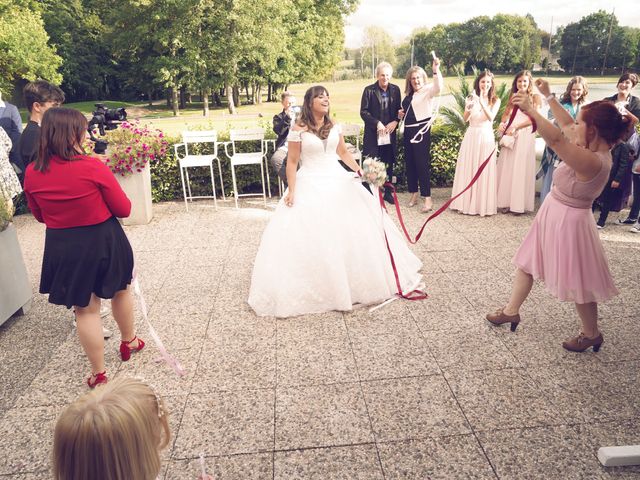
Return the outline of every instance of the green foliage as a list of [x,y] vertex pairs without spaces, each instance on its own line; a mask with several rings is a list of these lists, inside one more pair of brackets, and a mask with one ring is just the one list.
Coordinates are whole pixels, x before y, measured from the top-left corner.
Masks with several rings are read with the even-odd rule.
[[[450,88],[451,95],[455,101],[455,106],[449,107],[444,106],[440,108],[440,112],[452,131],[456,131],[462,134],[466,131],[467,124],[464,120],[465,100],[472,93],[473,85],[468,83],[462,75],[458,75],[459,86]],[[502,82],[494,88],[496,95],[500,100],[500,107],[496,116],[496,120],[500,121],[508,103],[510,92],[510,86],[506,83]]]
[[[459,147],[464,133],[449,125],[436,123],[432,128],[432,170],[431,177],[433,186],[447,186],[452,185]],[[162,201],[181,200],[183,195],[177,160],[174,153],[173,144],[181,142],[178,137],[167,137],[166,139],[170,146],[164,157],[151,164],[152,196],[154,202]],[[238,187],[241,193],[261,193],[260,173],[255,165],[236,169]],[[208,166],[197,169],[190,168],[189,173],[193,195],[211,195],[211,181]],[[398,155],[394,173],[398,180],[397,187],[400,192],[406,189],[404,154],[402,135],[398,138]],[[217,152],[222,163],[222,172],[224,181],[225,193],[230,198],[233,194],[229,164],[222,148]],[[270,170],[270,181],[272,193],[278,193],[277,176]],[[229,141],[229,130],[219,133],[218,141]],[[217,194],[221,193],[217,169],[214,163],[214,176],[217,188]],[[202,145],[193,153],[206,153]]]
[[[417,31],[408,42],[414,44],[414,63],[423,66],[431,64],[431,50],[435,51],[443,63],[442,66],[447,72],[451,73],[461,66],[464,71],[468,72],[475,66],[481,69],[488,68],[495,71],[509,72],[531,67],[540,59],[540,32],[531,16],[525,16],[498,14],[492,18],[485,16],[474,17],[464,23],[438,24],[428,31]],[[403,55],[406,63],[399,69],[404,72],[409,67],[410,59]]]
[[451,107],[443,106],[439,109],[446,122],[450,124],[454,129],[464,133],[467,127],[467,123],[463,117],[466,98],[471,94],[473,86],[468,83],[463,75],[458,75],[458,80],[459,84],[458,88],[451,88],[450,90],[456,105]]
[[82,100],[90,98],[107,98],[113,87],[115,71],[111,57],[110,48],[104,37],[106,29],[100,17],[102,6],[92,2],[84,2],[80,0],[42,0],[44,25],[50,37],[50,43],[56,47],[57,53],[62,57],[63,62],[60,70],[64,79],[61,86],[69,100]]
[[[640,29],[636,28],[619,26],[616,16],[601,10],[581,18],[578,22],[567,24],[561,35],[561,46],[559,63],[568,73],[581,73],[600,72],[603,67],[608,68],[614,67],[624,69],[640,67],[640,60],[638,56],[640,45]],[[605,66],[605,54],[607,58]]]
[[432,141],[431,154],[432,158],[431,165],[431,181],[433,186],[450,186],[453,182],[459,149],[463,136],[463,132],[447,125],[441,125],[432,129]]
[[386,61],[393,65],[396,63],[396,54],[392,38],[383,28],[375,26],[368,26],[364,32],[363,46],[359,51],[356,60],[357,65],[365,76],[370,76],[376,65],[383,61]]
[[23,80],[45,79],[57,84],[63,79],[58,72],[58,68],[63,61],[56,53],[54,48],[49,45],[49,37],[44,27],[40,12],[35,9],[30,9],[34,4],[25,1],[17,2],[10,0],[0,0],[0,91],[12,91],[14,83]]
[[13,203],[11,199],[7,198],[2,194],[0,194],[0,232],[4,231],[8,226],[11,222],[13,217],[14,211],[14,207]]

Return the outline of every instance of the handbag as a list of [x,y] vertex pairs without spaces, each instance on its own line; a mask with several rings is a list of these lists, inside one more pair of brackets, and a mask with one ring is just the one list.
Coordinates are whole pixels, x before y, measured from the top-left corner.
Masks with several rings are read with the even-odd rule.
[[503,135],[499,141],[499,145],[505,148],[509,148],[509,149],[513,148],[515,141],[515,137],[512,135]]

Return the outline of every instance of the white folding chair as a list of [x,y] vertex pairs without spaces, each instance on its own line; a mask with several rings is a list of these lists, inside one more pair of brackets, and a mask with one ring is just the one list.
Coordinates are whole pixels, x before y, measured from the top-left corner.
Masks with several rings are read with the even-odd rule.
[[[264,129],[260,128],[252,128],[254,129],[230,130],[230,142],[225,143],[225,152],[230,160],[235,203],[236,208],[238,208],[238,198],[241,197],[261,195],[259,194],[239,194],[238,189],[235,168],[239,166],[250,165],[259,165],[261,174],[263,200],[266,208],[265,169],[265,161],[266,151],[264,139],[265,133]],[[237,143],[244,143],[251,144],[259,143],[261,149],[241,153],[237,151]],[[228,149],[229,144],[232,150],[230,155]]]
[[360,165],[361,164],[362,154],[359,146],[360,138],[361,126],[357,124],[342,124],[342,133],[346,140],[347,137],[355,137],[355,144],[356,152],[352,152],[353,157],[356,162]]
[[[175,156],[178,159],[186,211],[188,211],[188,201],[200,198],[213,198],[215,207],[217,210],[217,199],[215,189],[215,181],[213,171],[213,161],[217,159],[223,201],[225,197],[220,158],[218,156],[218,150],[217,133],[214,129],[207,131],[182,131],[182,138],[183,142],[174,145]],[[212,196],[193,196],[191,190],[188,168],[197,167],[208,167],[209,167],[212,185]],[[202,154],[194,154],[189,152],[195,144],[210,145],[214,153]],[[180,156],[180,148],[184,148],[184,155]]]

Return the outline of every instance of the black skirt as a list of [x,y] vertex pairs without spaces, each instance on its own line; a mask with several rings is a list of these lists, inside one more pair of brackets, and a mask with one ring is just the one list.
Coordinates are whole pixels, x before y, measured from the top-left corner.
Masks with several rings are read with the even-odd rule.
[[49,302],[58,305],[86,307],[90,301],[92,293],[101,298],[108,299],[113,297],[115,293],[126,288],[131,283],[133,270],[133,253],[129,242],[121,226],[114,216],[104,222],[96,225],[59,229],[47,228],[40,284],[40,293],[49,294]]

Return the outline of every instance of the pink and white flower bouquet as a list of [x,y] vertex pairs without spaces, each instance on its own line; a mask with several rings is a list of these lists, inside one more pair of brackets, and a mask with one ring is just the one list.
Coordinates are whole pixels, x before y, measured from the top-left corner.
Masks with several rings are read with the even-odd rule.
[[365,157],[362,163],[362,167],[363,173],[362,180],[377,188],[381,188],[387,180],[386,165],[375,158]]

